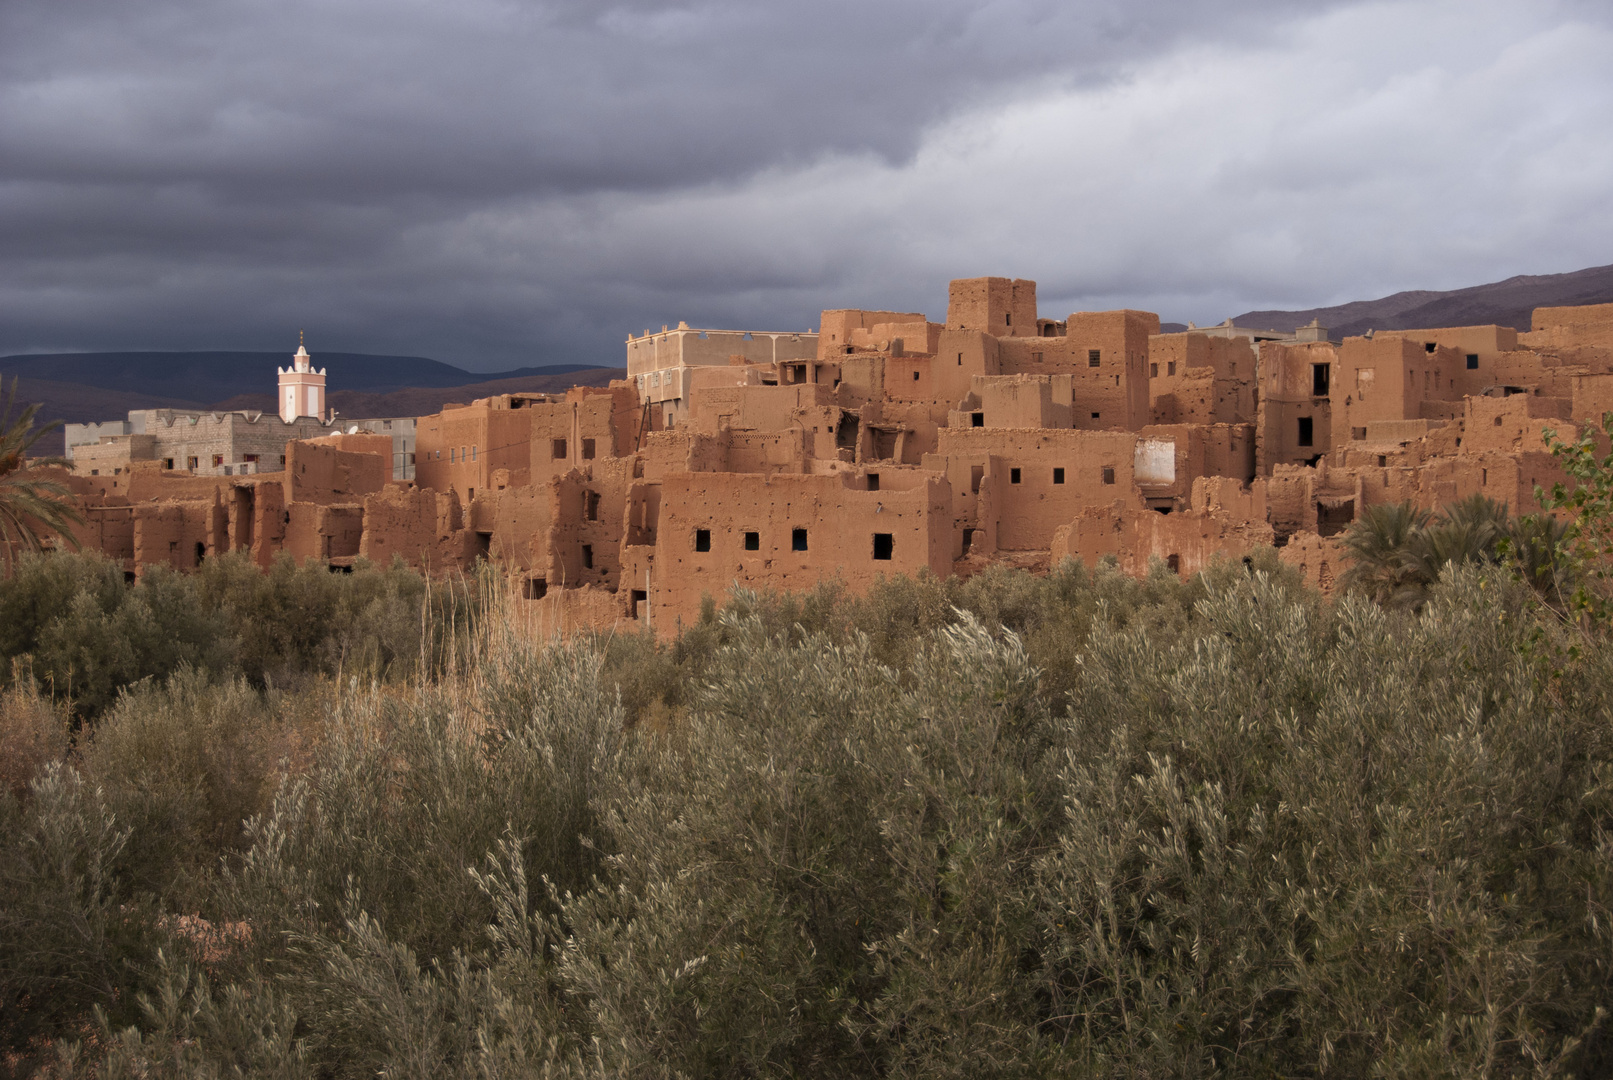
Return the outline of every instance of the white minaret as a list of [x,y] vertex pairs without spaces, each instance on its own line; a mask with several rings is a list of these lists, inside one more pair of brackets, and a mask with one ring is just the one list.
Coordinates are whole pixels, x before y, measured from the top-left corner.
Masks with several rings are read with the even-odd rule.
[[279,380],[279,412],[283,421],[290,423],[303,416],[323,420],[326,410],[326,373],[323,368],[316,372],[311,365],[311,359],[302,342],[302,333],[299,331],[299,347],[289,368],[277,369]]

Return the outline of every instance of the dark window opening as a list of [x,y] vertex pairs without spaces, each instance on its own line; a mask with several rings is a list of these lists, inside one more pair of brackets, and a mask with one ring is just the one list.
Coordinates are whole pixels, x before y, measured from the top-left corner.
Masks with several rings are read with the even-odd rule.
[[163,468],[166,470],[172,470],[174,467],[174,459],[171,457],[163,459]]
[[647,602],[647,592],[644,590],[630,590],[630,618],[635,619],[641,618],[640,604]]
[[970,485],[972,494],[978,494],[982,482],[984,470],[983,466],[976,465],[971,467],[970,472]]
[[1425,351],[1431,354],[1435,352],[1438,344],[1434,342],[1425,343]]
[[1367,429],[1364,427],[1352,427],[1352,440],[1358,441],[1365,440],[1367,435]]
[[1150,377],[1159,377],[1159,367],[1158,363],[1150,363]]
[[1065,471],[1063,467],[1055,467],[1053,470],[1053,484],[1058,485],[1064,484],[1065,480]]
[[1387,467],[1387,455],[1380,455],[1377,456],[1377,463],[1380,468]]
[[594,459],[596,455],[596,440],[591,438],[584,438],[581,443],[582,455],[582,459]]
[[585,493],[585,513],[587,520],[593,521],[597,521],[599,517],[600,495],[598,492],[590,491]]
[[840,423],[836,432],[836,449],[855,449],[857,444],[860,425],[858,415],[842,411]]
[[523,584],[523,599],[534,600],[545,598],[547,590],[547,583],[545,578],[527,578]]
[[1317,503],[1317,533],[1323,537],[1329,537],[1337,535],[1345,531],[1354,519],[1354,499],[1347,499],[1333,506]]
[[585,544],[581,546],[582,563],[585,569],[592,569],[594,565],[593,550],[591,545]]
[[920,375],[919,370],[914,370],[912,374],[913,374],[913,381],[919,381]]
[[1100,366],[1101,358],[1101,350],[1096,349],[1088,350],[1088,361],[1089,367],[1096,367]]
[[1476,354],[1466,354],[1466,368],[1469,370],[1476,370],[1479,366],[1479,356]]
[[978,411],[971,414],[971,427],[980,428],[984,426],[984,416],[983,412]]
[[1100,412],[1093,412],[1090,414],[1090,418],[1095,420],[1100,418]]
[[744,533],[744,549],[748,551],[755,551],[759,550],[759,532],[755,531],[748,531]]
[[893,556],[893,534],[887,533],[874,533],[873,538],[873,559],[879,561],[890,561]]
[[1301,416],[1298,420],[1298,446],[1309,447],[1313,445],[1314,434],[1313,429],[1313,418]]
[[567,441],[562,438],[552,440],[552,460],[564,460],[567,456]]
[[1022,475],[1020,468],[1016,467],[1010,469],[1010,484],[1020,484]]
[[1312,364],[1313,384],[1313,396],[1325,396],[1329,395],[1330,377],[1330,364],[1326,363]]
[[1503,418],[1498,415],[1493,418],[1493,422],[1494,426],[1502,426],[1503,422]]
[[1180,558],[1179,554],[1169,554],[1166,559],[1166,563],[1167,569],[1176,574],[1180,575]]
[[1107,485],[1111,485],[1115,484],[1115,471],[1114,467],[1103,467],[1101,471],[1101,479],[1103,484]]
[[485,559],[489,558],[491,549],[491,533],[478,531],[475,534],[476,558]]
[[972,547],[973,536],[974,530],[968,529],[964,529],[962,532],[961,557],[966,557],[969,555]]
[[195,560],[198,565],[205,559],[206,551],[205,543],[198,540],[195,544]]
[[694,548],[696,552],[709,552],[711,549],[711,533],[709,529],[696,529]]
[[1176,362],[1171,361],[1167,363],[1167,376],[1173,376],[1176,374]]
[[963,360],[963,355],[960,351],[957,358],[957,365],[961,367]]
[[880,474],[872,472],[867,474],[867,490],[872,491],[880,491]]
[[804,528],[794,528],[792,531],[792,551],[803,552],[808,550],[808,541],[807,530]]

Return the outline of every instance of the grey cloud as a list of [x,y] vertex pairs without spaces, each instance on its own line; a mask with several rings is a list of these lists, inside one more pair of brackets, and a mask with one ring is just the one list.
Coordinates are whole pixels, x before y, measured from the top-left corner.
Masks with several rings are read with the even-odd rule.
[[[1149,104],[1132,121],[1050,112],[1047,129],[1022,133],[1060,153],[973,160],[951,143],[997,139],[990,118],[1014,115],[1027,101],[1096,92],[1124,95],[1174,77],[1167,56],[1189,68],[1222,50],[1240,50],[1250,71],[1215,69],[1207,79],[1244,79],[1295,47],[1291,27],[1361,7],[1257,0],[1061,3],[1051,0],[759,3],[415,2],[368,0],[227,3],[13,0],[0,6],[0,353],[36,348],[277,347],[301,324],[327,349],[421,353],[472,366],[619,360],[622,334],[675,319],[805,328],[824,305],[867,303],[935,310],[948,276],[988,272],[1044,275],[1043,296],[1074,305],[1102,301],[1244,308],[1264,305],[1276,288],[1328,288],[1327,267],[1282,268],[1316,258],[1316,237],[1348,238],[1347,224],[1314,218],[1328,200],[1344,206],[1377,186],[1399,207],[1417,147],[1390,148],[1389,161],[1347,154],[1336,139],[1372,137],[1382,118],[1332,119],[1313,133],[1295,107],[1238,101],[1247,115],[1192,117],[1250,145],[1201,175],[1211,145],[1169,125],[1149,133]],[[1355,252],[1331,265],[1347,287],[1363,281]],[[1545,22],[1594,18],[1597,8],[1561,4]],[[1258,189],[1269,202],[1264,220],[1247,195]],[[1555,194],[1546,223],[1576,197]],[[1089,132],[1079,126],[1112,122],[1135,129]]]

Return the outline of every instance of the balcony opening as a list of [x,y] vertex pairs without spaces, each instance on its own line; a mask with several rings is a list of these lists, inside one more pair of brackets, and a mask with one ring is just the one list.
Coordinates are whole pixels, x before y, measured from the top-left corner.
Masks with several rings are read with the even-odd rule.
[[873,559],[877,561],[890,561],[893,556],[893,533],[874,533],[873,538]]
[[1318,397],[1327,396],[1329,392],[1330,380],[1330,363],[1317,363],[1312,365],[1313,386],[1312,395]]

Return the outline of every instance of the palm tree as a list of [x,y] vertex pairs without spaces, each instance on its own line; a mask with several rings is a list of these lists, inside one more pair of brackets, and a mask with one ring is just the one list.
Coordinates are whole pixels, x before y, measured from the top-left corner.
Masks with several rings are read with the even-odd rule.
[[1511,528],[1507,505],[1476,494],[1446,505],[1435,521],[1408,538],[1404,556],[1415,565],[1418,578],[1430,585],[1438,578],[1448,564],[1495,563],[1500,560],[1499,543],[1510,536]]
[[68,526],[85,522],[73,504],[71,490],[61,481],[38,475],[34,470],[39,465],[68,465],[64,458],[50,457],[28,461],[26,453],[41,437],[60,426],[59,420],[34,428],[34,419],[40,407],[37,403],[24,405],[15,416],[17,382],[14,378],[11,388],[0,395],[0,548],[9,564],[15,546],[34,551],[43,549],[43,538],[54,532],[76,549],[79,543]]
[[1431,516],[1428,511],[1415,509],[1409,500],[1398,504],[1379,504],[1366,507],[1344,534],[1342,542],[1352,561],[1340,581],[1345,588],[1366,593],[1381,604],[1414,604],[1432,581],[1419,561],[1408,557],[1408,546],[1424,533]]
[[1508,548],[1522,578],[1556,606],[1566,605],[1576,583],[1575,563],[1567,548],[1570,524],[1543,513],[1521,516],[1512,527]]

